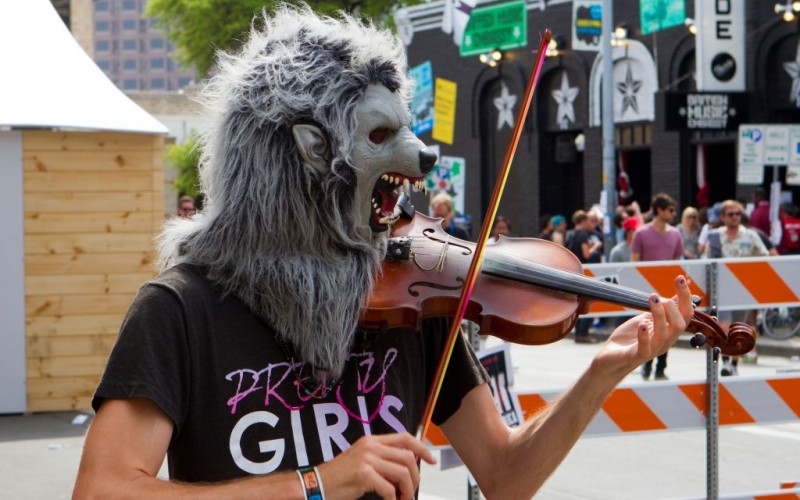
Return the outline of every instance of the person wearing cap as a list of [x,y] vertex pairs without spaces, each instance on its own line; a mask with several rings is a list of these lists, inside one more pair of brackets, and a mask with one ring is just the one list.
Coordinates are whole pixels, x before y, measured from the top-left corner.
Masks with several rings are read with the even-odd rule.
[[621,225],[624,232],[624,240],[615,245],[610,252],[609,259],[610,262],[629,262],[631,259],[631,253],[630,246],[635,232],[640,226],[640,220],[636,217],[628,217],[622,221]]

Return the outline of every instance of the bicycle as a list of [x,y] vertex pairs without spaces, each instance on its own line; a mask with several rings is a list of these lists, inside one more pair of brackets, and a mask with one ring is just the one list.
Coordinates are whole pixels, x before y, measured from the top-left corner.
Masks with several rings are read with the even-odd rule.
[[800,307],[792,307],[785,306],[781,307],[769,308],[759,310],[758,315],[757,323],[761,332],[768,337],[777,340],[786,340],[800,333]]

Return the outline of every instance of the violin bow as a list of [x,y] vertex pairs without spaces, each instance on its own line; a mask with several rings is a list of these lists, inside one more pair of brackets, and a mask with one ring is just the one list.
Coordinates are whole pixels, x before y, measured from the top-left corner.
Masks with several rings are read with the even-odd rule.
[[483,258],[486,244],[508,176],[512,162],[532,100],[533,95],[545,57],[545,53],[552,36],[550,29],[546,29],[541,37],[533,67],[529,77],[523,98],[512,133],[512,138],[506,150],[501,169],[498,175],[488,209],[483,221],[470,266],[464,282],[456,311],[446,339],[445,345],[436,370],[416,436],[421,441],[429,429],[434,408],[438,398],[457,337],[460,333],[460,329]]

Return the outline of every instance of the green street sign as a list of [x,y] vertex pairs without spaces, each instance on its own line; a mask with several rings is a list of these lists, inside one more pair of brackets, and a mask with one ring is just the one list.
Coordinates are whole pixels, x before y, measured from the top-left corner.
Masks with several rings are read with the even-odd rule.
[[640,21],[642,34],[645,35],[667,28],[684,24],[685,18],[685,0],[640,0]]
[[465,57],[487,53],[495,49],[505,50],[525,47],[527,43],[527,14],[525,1],[518,1],[500,5],[476,8],[472,12],[465,30],[463,39],[460,49],[460,56]]

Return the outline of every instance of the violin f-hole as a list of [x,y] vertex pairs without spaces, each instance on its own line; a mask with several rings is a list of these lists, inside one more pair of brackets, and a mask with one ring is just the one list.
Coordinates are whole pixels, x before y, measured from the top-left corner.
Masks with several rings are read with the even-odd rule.
[[426,287],[434,289],[443,290],[450,290],[452,291],[461,289],[464,285],[464,279],[461,277],[456,277],[456,280],[459,284],[450,286],[432,282],[424,281],[420,281],[412,283],[408,286],[408,292],[411,296],[415,297],[419,296],[420,292],[412,288],[417,287]]

